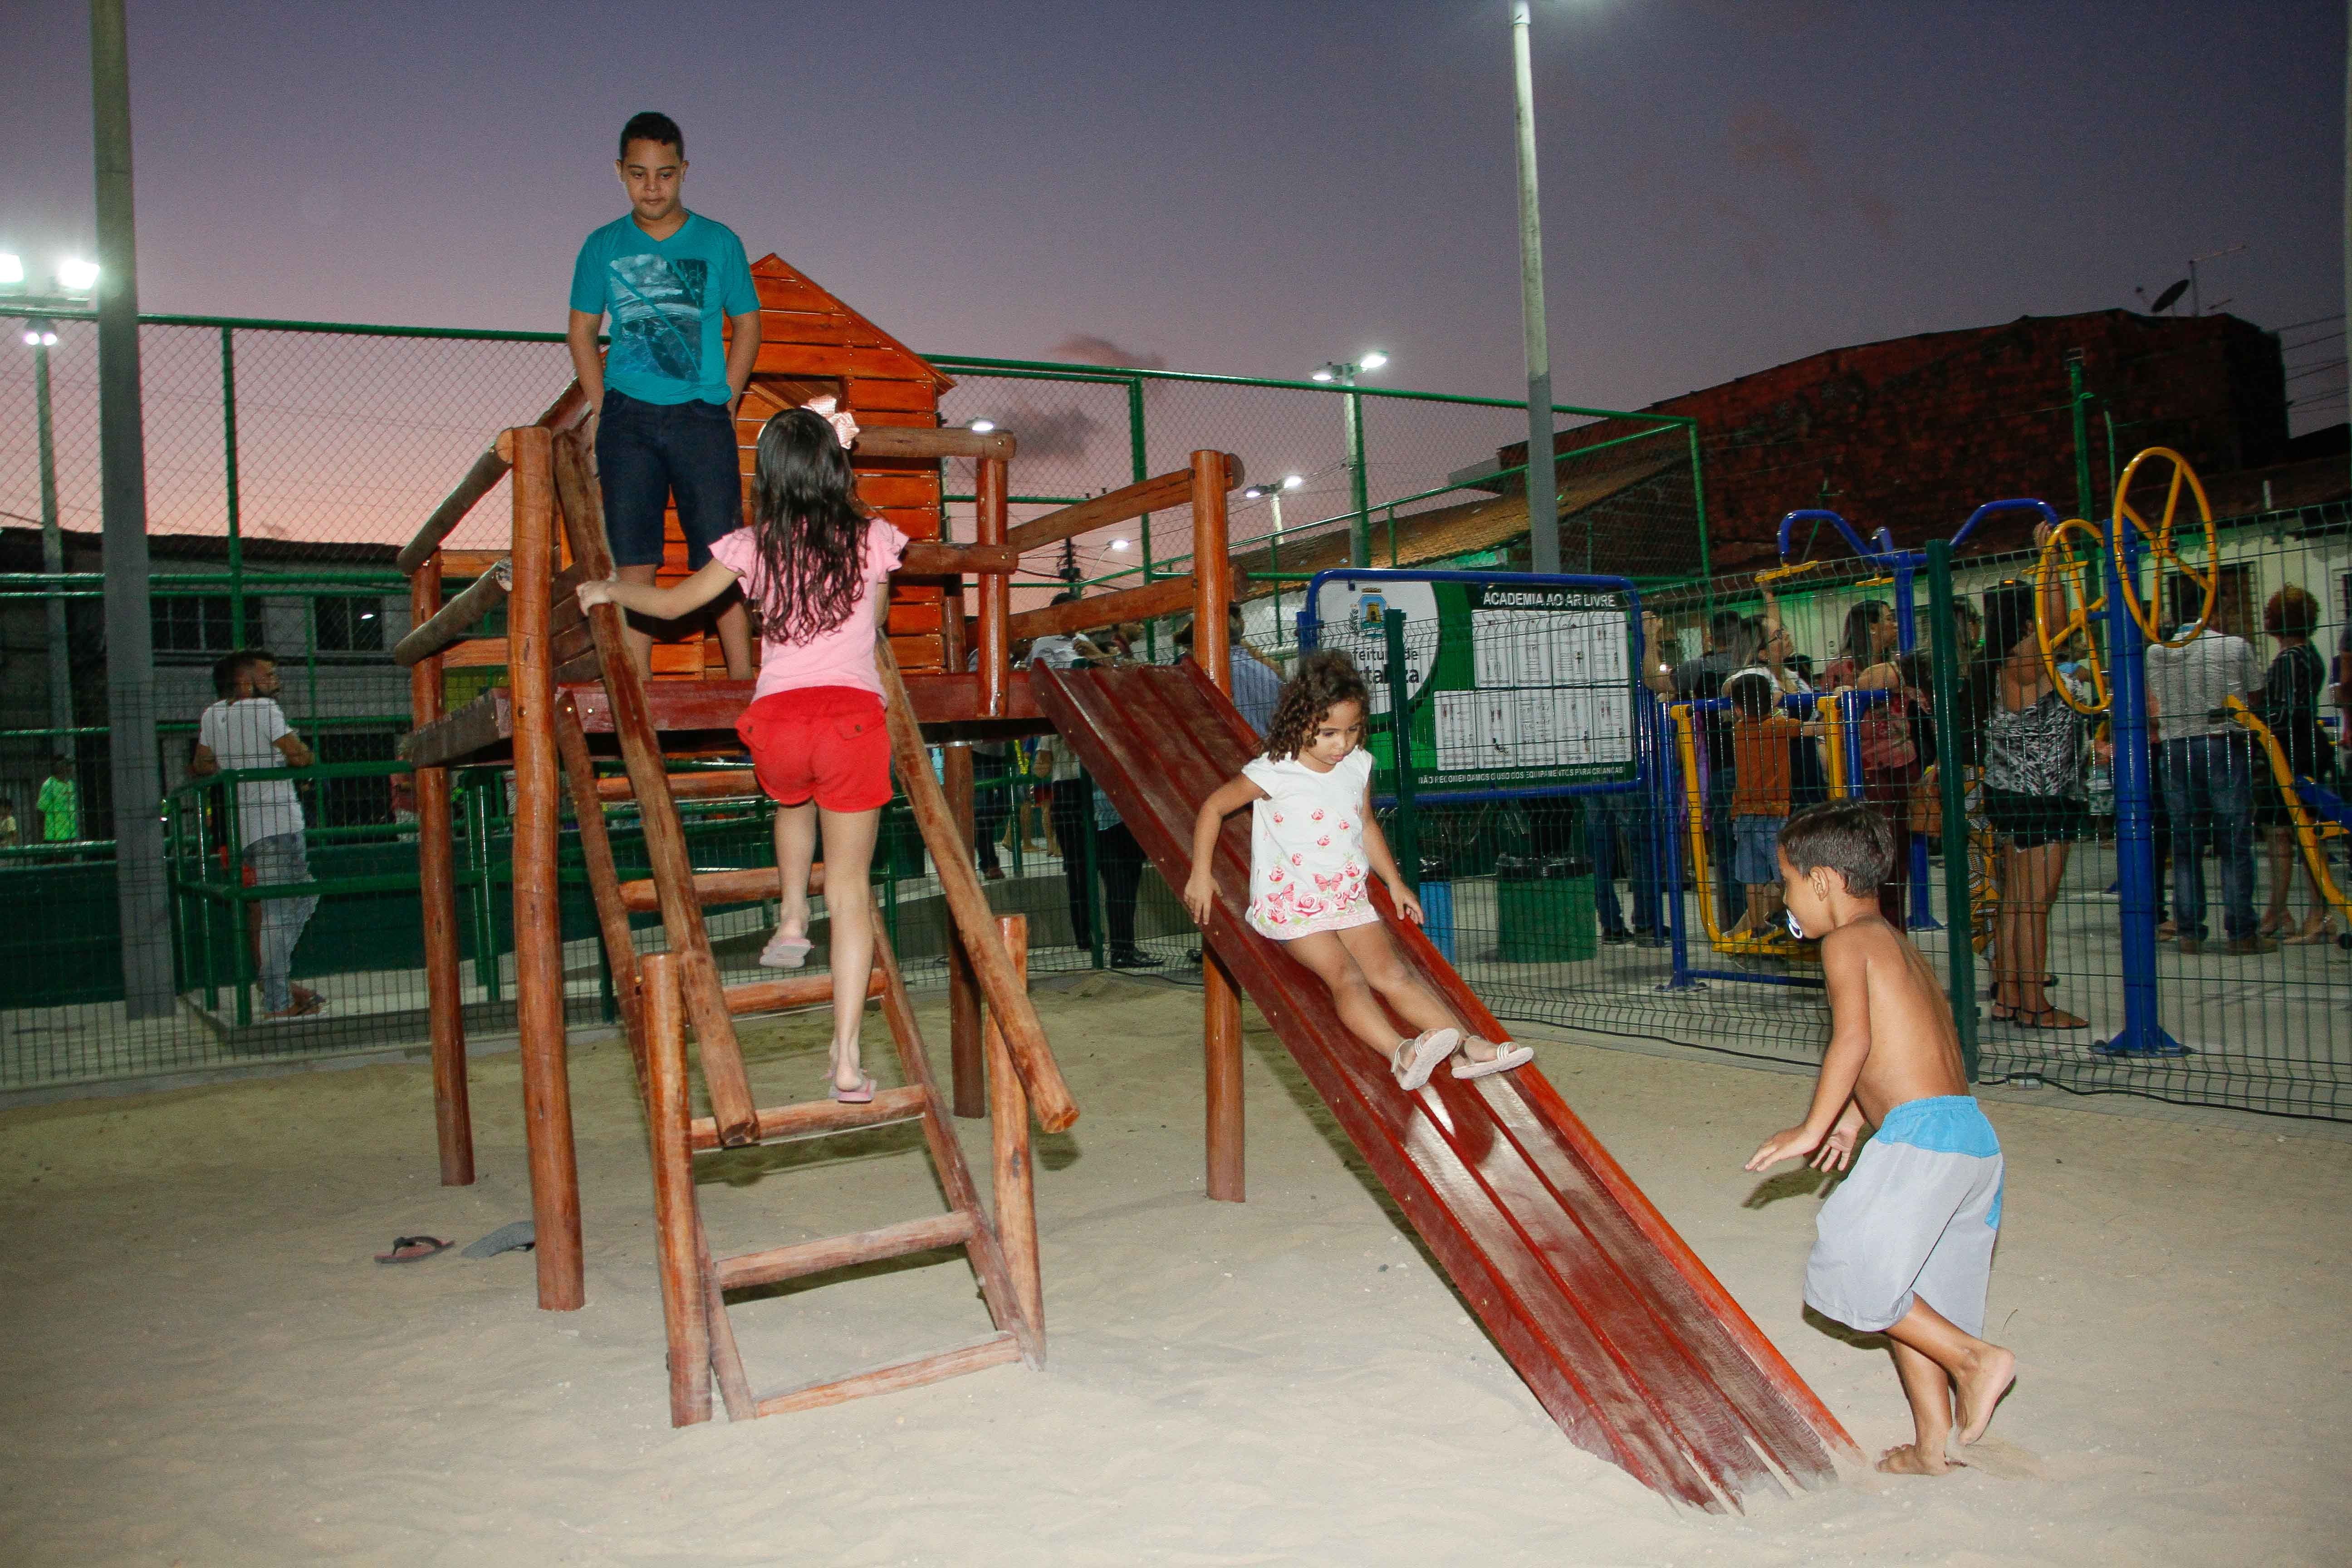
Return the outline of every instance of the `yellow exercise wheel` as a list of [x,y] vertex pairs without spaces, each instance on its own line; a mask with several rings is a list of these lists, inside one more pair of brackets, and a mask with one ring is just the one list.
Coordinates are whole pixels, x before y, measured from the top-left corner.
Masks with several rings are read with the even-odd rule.
[[[2091,626],[2108,606],[2104,595],[2093,600],[2085,580],[2086,563],[2071,543],[2077,534],[2084,538],[2095,553],[2103,544],[2099,529],[2083,519],[2068,519],[2053,531],[2036,563],[2033,574],[2035,631],[2042,663],[2053,689],[2076,711],[2091,715],[2105,712],[2109,705],[2109,692],[2104,663]],[[2057,668],[2057,651],[2078,635],[2083,640],[2079,666],[2087,672],[2094,697],[2088,705],[2079,700]],[[2056,573],[2062,599],[2071,609],[2067,620],[2054,628],[2049,623],[2046,584]]]
[[[2216,608],[2218,536],[2210,506],[2201,482],[2185,458],[2170,448],[2157,447],[2141,451],[2123,470],[2115,490],[2115,522],[2110,542],[2125,607],[2148,640],[2172,648],[2183,646],[2203,631]],[[2161,616],[2158,604],[2141,602],[2126,552],[2126,523],[2137,531],[2157,572],[2159,600],[2167,566],[2200,589],[2202,601],[2197,619],[2169,638],[2160,636]],[[2179,506],[2184,491],[2193,498],[2202,534],[2202,564],[2194,566],[2181,555]],[[2146,465],[2152,479],[2163,480],[2164,502],[2158,521],[2152,526],[2132,502],[2134,487]]]

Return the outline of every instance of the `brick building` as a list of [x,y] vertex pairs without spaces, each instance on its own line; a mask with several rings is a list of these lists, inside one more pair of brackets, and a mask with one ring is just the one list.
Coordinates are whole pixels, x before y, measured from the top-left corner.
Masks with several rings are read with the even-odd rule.
[[[2066,362],[2078,350],[2083,358],[2095,501],[2104,507],[2107,473],[2149,445],[2178,448],[2207,480],[2221,514],[2263,507],[2265,479],[2279,507],[2341,499],[2347,486],[2341,459],[2293,460],[2280,343],[2274,335],[2235,316],[2157,317],[2115,310],[1919,335],[1830,351],[1657,403],[1647,411],[1698,420],[1712,564],[1717,573],[1769,563],[1780,517],[1795,508],[1825,507],[1847,517],[1864,534],[1885,525],[1906,547],[1952,533],[1979,502],[2002,497],[2038,496],[2068,514],[2076,510],[2075,446]],[[2015,549],[2026,543],[2031,521],[2019,516],[1972,536],[1970,552]],[[1563,454],[1622,433],[1609,421],[1560,434],[1556,444]],[[1500,451],[1499,467],[1524,461],[1525,443]]]

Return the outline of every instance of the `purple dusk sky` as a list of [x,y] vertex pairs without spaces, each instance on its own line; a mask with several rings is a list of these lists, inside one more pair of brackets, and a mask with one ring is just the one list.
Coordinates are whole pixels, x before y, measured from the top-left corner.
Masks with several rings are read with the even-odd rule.
[[[909,0],[738,5],[131,3],[142,306],[156,310],[507,328],[556,328],[580,237],[625,210],[609,171],[614,132],[634,109],[667,110],[688,132],[688,204],[735,226],[754,256],[774,248],[919,349],[1050,357],[1080,334],[1179,368],[1289,376],[1374,344],[1394,356],[1390,384],[1508,396],[1522,391],[1505,0],[1189,0],[1154,5]],[[2244,240],[2251,249],[2209,267],[2204,296],[2273,328],[2339,312],[2344,6],[2316,0],[1904,4],[1885,0],[1536,0],[1536,71],[1555,379],[1561,399],[1629,407],[1832,346],[1918,331],[2132,303],[2183,274],[2186,258]],[[0,133],[13,151],[0,240],[34,262],[87,245],[91,228],[86,9],[72,0],[17,0]],[[2341,417],[2341,398],[2298,421]]]

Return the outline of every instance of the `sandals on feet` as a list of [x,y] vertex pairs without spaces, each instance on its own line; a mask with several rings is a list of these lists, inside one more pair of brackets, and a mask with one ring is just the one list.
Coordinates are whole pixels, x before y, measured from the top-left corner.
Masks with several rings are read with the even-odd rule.
[[804,966],[813,945],[806,937],[787,937],[780,929],[761,952],[758,962],[761,966],[795,969]]
[[856,1089],[845,1089],[835,1085],[830,1087],[831,1099],[838,1102],[847,1104],[867,1104],[874,1100],[877,1082],[870,1075],[861,1075],[861,1084]]
[[1438,1065],[1459,1047],[1462,1036],[1451,1026],[1425,1031],[1401,1047],[1393,1065],[1394,1074],[1401,1088],[1409,1092],[1417,1091],[1425,1086]]
[[1453,1076],[1458,1079],[1471,1079],[1511,1070],[1532,1060],[1533,1053],[1531,1047],[1510,1042],[1497,1042],[1496,1057],[1486,1061],[1475,1061],[1465,1056],[1454,1063]]

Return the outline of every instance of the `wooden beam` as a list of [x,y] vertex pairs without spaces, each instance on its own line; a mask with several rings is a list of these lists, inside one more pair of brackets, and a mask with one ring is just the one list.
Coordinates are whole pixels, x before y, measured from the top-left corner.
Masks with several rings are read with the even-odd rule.
[[[798,1138],[822,1135],[918,1119],[925,1112],[925,1092],[919,1085],[878,1089],[872,1102],[846,1104],[827,1100],[797,1102],[758,1111],[756,1142],[762,1144]],[[696,1152],[716,1151],[720,1145],[714,1120],[699,1116],[689,1123],[689,1138]]]
[[[450,783],[446,768],[419,768],[413,773],[418,824],[418,863],[436,1132],[442,1185],[471,1185],[475,1176],[455,899],[454,850]],[[427,657],[411,668],[412,721],[420,727],[438,722],[444,716],[445,694],[440,659]],[[429,621],[439,609],[442,560],[436,551],[409,579],[412,623]]]
[[[1012,530],[1010,542],[1024,552],[1134,519],[1148,512],[1182,506],[1192,500],[1195,472],[1190,468],[1151,478],[1030,520]],[[1239,488],[1244,482],[1244,465],[1237,456],[1223,453],[1223,490]]]
[[1007,574],[1019,570],[1020,552],[1003,544],[977,544],[911,540],[906,546],[897,577],[954,576],[979,574]]
[[551,433],[541,426],[507,431],[514,460],[514,589],[509,619],[509,665],[515,697],[514,756],[517,802],[512,848],[517,1019],[534,1217],[540,1305],[546,1310],[574,1310],[584,1304],[580,1201],[567,1071],[558,856],[559,814],[552,679],[545,627],[553,563],[550,545],[554,510]]
[[1010,637],[1014,640],[1099,628],[1129,621],[1139,621],[1181,612],[1192,606],[1196,592],[1191,576],[1167,578],[1140,586],[1021,613],[1009,617]]
[[954,1349],[887,1364],[834,1382],[809,1385],[758,1400],[755,1411],[762,1416],[823,1407],[873,1394],[900,1391],[1021,1359],[1022,1353],[1013,1333],[1001,1332]]
[[[754,771],[747,766],[675,773],[668,775],[668,786],[674,800],[699,800],[741,798],[760,795]],[[595,782],[598,799],[608,803],[633,801],[635,797],[633,781],[625,774],[600,775]]]
[[721,1289],[751,1289],[843,1268],[969,1243],[976,1223],[971,1214],[951,1212],[866,1231],[714,1259]]
[[961,428],[926,428],[910,426],[863,426],[852,450],[858,457],[929,459],[950,458],[1012,459],[1018,445],[1013,433],[1002,430],[981,433]]
[[648,1061],[647,1118],[652,1155],[657,1228],[657,1265],[666,1330],[672,1426],[680,1427],[709,1419],[711,1371],[709,1322],[705,1300],[705,1255],[688,1137],[689,1106],[681,996],[671,954],[648,954],[642,964]]
[[[989,1018],[985,1033],[989,1068],[988,1091],[992,1137],[992,1219],[1004,1264],[1021,1310],[1024,1347],[1032,1366],[1043,1367],[1045,1358],[1045,1324],[1042,1301],[1042,1276],[1036,1229],[1029,1106],[994,1018]],[[1000,916],[999,929],[1022,984],[1026,985],[1028,944],[1025,916]]]
[[510,590],[510,569],[503,560],[496,569],[483,575],[403,637],[391,652],[394,663],[410,668],[427,657],[441,652],[461,639],[507,602]]
[[[821,971],[785,978],[749,982],[727,987],[723,993],[730,1015],[740,1016],[772,1012],[831,1002],[834,994],[833,976],[827,972]],[[868,1001],[881,994],[884,981],[878,970],[870,972],[866,994]]]
[[560,693],[554,706],[557,747],[565,774],[615,1003],[638,1079],[641,1096],[650,1101],[638,962],[628,921],[618,895],[618,876],[585,737],[580,727],[575,700],[569,692]]

